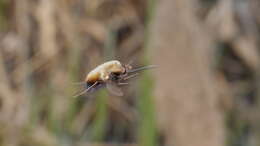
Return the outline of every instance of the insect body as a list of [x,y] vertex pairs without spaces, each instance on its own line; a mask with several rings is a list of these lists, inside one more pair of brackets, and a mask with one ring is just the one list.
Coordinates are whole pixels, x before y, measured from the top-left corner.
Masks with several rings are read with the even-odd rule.
[[110,75],[113,73],[114,74],[122,74],[126,72],[126,69],[122,66],[120,62],[116,60],[113,60],[100,65],[90,72],[89,73],[86,77],[85,82],[89,84],[91,84],[97,81],[101,81],[105,82],[110,79]]
[[135,69],[131,69],[133,68],[128,64],[129,65],[124,65],[120,63],[120,62],[116,60],[112,60],[102,64],[98,66],[94,69],[88,73],[83,84],[85,84],[86,89],[85,89],[80,93],[75,96],[76,97],[81,95],[87,92],[91,92],[103,87],[107,87],[108,91],[113,94],[117,96],[121,96],[124,94],[118,86],[128,84],[124,82],[122,82],[137,75],[139,73],[135,73],[137,72],[146,69],[154,67],[155,66],[148,66]]

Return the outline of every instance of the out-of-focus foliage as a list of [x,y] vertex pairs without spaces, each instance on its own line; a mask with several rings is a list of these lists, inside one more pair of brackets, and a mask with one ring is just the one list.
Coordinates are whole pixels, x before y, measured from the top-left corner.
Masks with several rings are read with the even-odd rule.
[[[84,87],[73,84],[84,80],[86,74],[97,65],[111,59],[116,59],[124,63],[132,61],[137,66],[142,64],[139,58],[143,53],[145,30],[149,1],[126,0],[122,1],[112,0],[41,0],[37,1],[27,0],[0,0],[0,74],[1,78],[0,87],[0,110],[1,114],[0,121],[0,145],[6,146],[11,145],[40,145],[44,146],[55,145],[95,145],[111,143],[127,145],[136,145],[139,140],[139,125],[143,122],[140,117],[148,120],[152,117],[145,114],[139,115],[138,101],[144,93],[151,98],[149,88],[139,96],[135,80],[131,82],[131,86],[124,88],[126,95],[122,98],[110,96],[104,91],[89,95],[84,95],[79,98],[72,98],[73,94]],[[150,141],[154,141],[151,135],[143,130],[143,135]],[[153,124],[150,128],[155,129]]]

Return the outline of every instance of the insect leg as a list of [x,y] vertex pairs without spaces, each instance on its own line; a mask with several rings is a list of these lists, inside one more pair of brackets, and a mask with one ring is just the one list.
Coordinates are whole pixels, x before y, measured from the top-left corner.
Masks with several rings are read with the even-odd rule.
[[87,92],[95,86],[96,86],[98,82],[96,82],[88,88],[77,94],[73,96],[75,98]]
[[136,73],[131,75],[130,75],[124,78],[123,79],[123,80],[127,80],[134,77],[138,75],[138,73]]
[[128,85],[130,83],[125,83],[122,82],[118,83],[118,85]]

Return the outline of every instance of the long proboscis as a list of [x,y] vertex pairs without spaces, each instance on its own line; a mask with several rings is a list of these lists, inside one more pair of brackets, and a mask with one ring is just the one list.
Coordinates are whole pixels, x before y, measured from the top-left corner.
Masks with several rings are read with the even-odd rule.
[[155,65],[151,65],[147,66],[141,67],[138,68],[129,70],[128,73],[134,73],[145,70],[154,68],[158,67]]

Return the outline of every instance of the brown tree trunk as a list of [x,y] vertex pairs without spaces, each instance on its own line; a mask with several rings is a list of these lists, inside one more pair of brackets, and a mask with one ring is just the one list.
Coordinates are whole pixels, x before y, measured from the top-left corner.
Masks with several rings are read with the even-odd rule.
[[224,139],[225,135],[224,128],[223,117],[218,105],[218,98],[210,68],[210,57],[212,49],[212,42],[203,25],[196,15],[196,1],[186,0],[165,0],[159,2],[156,14],[154,19],[155,23],[153,27],[152,47],[154,50],[155,62],[159,67],[156,71],[155,75],[157,79],[156,88],[156,104],[159,127],[160,127],[163,134],[165,135],[166,145],[187,146],[219,146],[224,145]]

